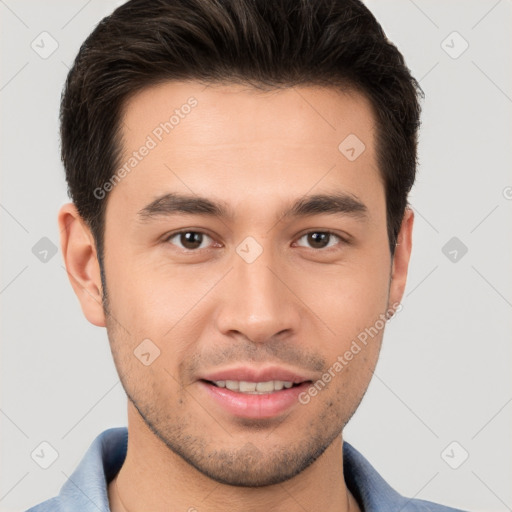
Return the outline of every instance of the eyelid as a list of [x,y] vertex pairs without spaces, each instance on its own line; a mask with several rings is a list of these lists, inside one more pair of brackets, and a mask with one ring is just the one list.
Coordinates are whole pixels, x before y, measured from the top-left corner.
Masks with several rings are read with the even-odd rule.
[[[336,246],[340,244],[349,245],[350,243],[350,237],[347,235],[344,236],[338,233],[328,229],[310,229],[298,236],[296,240],[299,240],[305,236],[312,233],[321,233],[336,237],[339,241],[339,243],[333,246],[325,248],[318,249],[312,248],[308,248],[314,251],[319,253],[323,252],[325,253],[331,250],[336,250]],[[299,247],[304,247],[303,245]]]

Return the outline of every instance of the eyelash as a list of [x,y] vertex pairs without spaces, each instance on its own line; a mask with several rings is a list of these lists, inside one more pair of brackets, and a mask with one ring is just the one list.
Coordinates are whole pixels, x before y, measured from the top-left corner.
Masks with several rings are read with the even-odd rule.
[[[327,234],[331,237],[335,237],[343,244],[348,245],[350,242],[346,239],[338,234],[328,230],[312,230],[302,234],[297,240],[299,240],[310,234],[315,233]],[[163,239],[164,243],[170,243],[170,240],[177,236],[182,234],[189,233],[201,234],[206,236],[212,239],[212,237],[203,231],[197,230],[188,229],[175,232],[170,234]],[[321,252],[326,253],[336,249],[334,247],[328,247],[319,249],[311,248],[310,249],[316,252]],[[185,249],[179,248],[182,252],[187,253],[198,253],[206,248],[200,249]]]

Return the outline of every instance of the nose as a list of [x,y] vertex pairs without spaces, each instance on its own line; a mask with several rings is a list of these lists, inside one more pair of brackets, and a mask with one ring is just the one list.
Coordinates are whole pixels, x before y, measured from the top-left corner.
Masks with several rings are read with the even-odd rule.
[[249,263],[235,253],[233,260],[233,268],[227,278],[217,310],[217,327],[222,334],[229,336],[242,335],[254,343],[264,343],[278,337],[288,337],[297,332],[301,320],[300,301],[293,293],[293,277],[290,270],[286,270],[283,264],[279,263],[270,248],[264,248],[263,252],[256,260]]

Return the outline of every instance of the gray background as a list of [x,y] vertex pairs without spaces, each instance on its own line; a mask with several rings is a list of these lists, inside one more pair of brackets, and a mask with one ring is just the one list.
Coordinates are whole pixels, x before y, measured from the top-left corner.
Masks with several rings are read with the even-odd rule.
[[[393,487],[405,495],[435,501],[475,511],[512,511],[512,446],[511,325],[512,321],[511,252],[512,204],[511,145],[512,81],[511,0],[436,1],[432,0],[372,0],[366,2],[392,41],[399,47],[426,94],[421,135],[419,176],[410,198],[416,213],[413,255],[402,310],[387,328],[381,358],[363,403],[345,430],[345,439],[357,447]],[[2,59],[0,80],[2,165],[0,211],[2,235],[0,291],[2,310],[0,441],[0,511],[18,511],[57,494],[97,434],[107,428],[126,424],[126,400],[112,362],[105,331],[85,321],[67,278],[61,255],[43,252],[60,243],[56,217],[59,206],[68,200],[58,149],[58,108],[62,84],[80,45],[98,21],[121,2],[0,0]],[[40,467],[30,455],[46,440],[59,454],[48,470]],[[51,50],[54,39],[59,46],[50,56],[40,54]]]

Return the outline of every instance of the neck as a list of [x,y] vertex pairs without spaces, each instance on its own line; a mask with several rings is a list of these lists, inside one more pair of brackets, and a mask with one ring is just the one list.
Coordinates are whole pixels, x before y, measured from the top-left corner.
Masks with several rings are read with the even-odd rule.
[[143,510],[158,512],[168,511],[170,506],[175,510],[210,512],[218,512],[239,510],[287,512],[310,510],[321,510],[325,512],[356,512],[361,511],[345,484],[343,472],[342,437],[338,437],[316,461],[295,477],[279,484],[256,488],[238,487],[219,483],[205,476],[166,447],[147,427],[130,403],[128,413],[129,430],[127,455],[121,470],[109,486],[108,492],[111,512],[139,512]]

